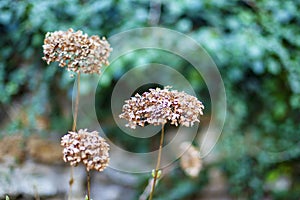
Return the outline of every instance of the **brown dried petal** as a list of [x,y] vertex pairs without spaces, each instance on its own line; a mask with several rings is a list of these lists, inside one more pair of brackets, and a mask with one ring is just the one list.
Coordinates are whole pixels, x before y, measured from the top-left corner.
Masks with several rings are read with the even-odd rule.
[[[94,169],[98,171],[102,171],[108,166],[109,158],[109,146],[103,138],[99,136],[97,131],[89,132],[85,129],[81,129],[77,132],[68,131],[70,132],[61,138],[61,144],[64,148],[63,153],[63,158],[65,162],[69,162],[73,166],[77,166],[81,161],[86,167],[87,171]],[[103,164],[99,167],[99,159]]]
[[173,124],[177,126],[179,124],[189,127],[189,126],[193,126],[195,122],[199,122],[198,116],[203,114],[204,105],[197,98],[187,94],[184,92],[179,92],[176,90],[168,90],[171,88],[167,86],[163,89],[158,88],[154,89],[150,89],[150,92],[146,92],[141,95],[137,94],[133,97],[128,100],[126,100],[123,106],[122,113],[119,117],[127,120],[128,122],[127,126],[134,129],[137,125],[142,126],[146,124],[160,125],[168,122],[169,121]]
[[100,74],[100,71],[102,67],[109,64],[108,58],[112,49],[107,41],[104,37],[101,39],[97,36],[93,36],[89,37],[81,31],[74,32],[72,28],[67,31],[62,31],[48,32],[45,37],[44,42],[43,48],[44,56],[42,59],[46,61],[48,65],[52,62],[59,62],[59,67],[67,67],[67,70],[72,71],[78,73],[78,72],[89,73],[96,73]]

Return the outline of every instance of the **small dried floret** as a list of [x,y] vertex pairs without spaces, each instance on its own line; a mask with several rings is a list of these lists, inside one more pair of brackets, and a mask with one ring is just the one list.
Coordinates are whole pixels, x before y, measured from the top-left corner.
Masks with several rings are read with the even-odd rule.
[[187,151],[182,155],[182,156],[180,159],[180,165],[181,167],[188,176],[194,177],[194,178],[198,176],[202,168],[202,161],[200,157],[200,152],[193,146],[186,142],[185,142],[180,145],[181,150],[182,149]]
[[61,140],[61,144],[64,148],[63,153],[63,158],[65,162],[70,162],[70,166],[77,166],[81,161],[86,167],[87,171],[94,169],[98,171],[102,171],[108,166],[109,160],[109,146],[103,138],[99,136],[97,131],[89,132],[85,129],[81,129],[77,132],[68,131],[69,133],[63,136]]
[[49,64],[56,61],[59,62],[59,67],[67,67],[67,70],[76,72],[76,73],[80,72],[87,73],[96,73],[100,74],[101,67],[109,64],[108,58],[112,49],[107,41],[104,37],[101,39],[97,36],[93,36],[89,37],[81,31],[74,32],[72,28],[67,31],[62,31],[48,32],[44,40],[43,50],[44,54],[43,60],[44,60]]
[[150,92],[146,92],[141,95],[137,94],[133,97],[128,100],[126,100],[123,106],[122,113],[119,117],[127,120],[128,122],[127,126],[134,129],[137,125],[141,126],[145,126],[145,124],[161,125],[166,123],[169,121],[173,124],[177,126],[180,124],[188,127],[193,126],[195,122],[199,122],[198,116],[203,115],[203,111],[204,107],[202,103],[196,97],[189,95],[184,92],[179,92],[176,90],[168,90],[171,88],[167,86],[163,89],[158,88],[154,89],[150,89]]

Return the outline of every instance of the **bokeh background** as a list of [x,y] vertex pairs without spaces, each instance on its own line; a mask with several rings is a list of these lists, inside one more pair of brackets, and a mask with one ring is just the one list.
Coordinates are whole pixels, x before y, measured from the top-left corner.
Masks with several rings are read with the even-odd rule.
[[[68,187],[68,168],[61,160],[60,137],[70,129],[72,122],[72,92],[75,79],[70,77],[67,71],[58,67],[56,63],[49,66],[41,59],[43,55],[42,46],[45,33],[57,30],[79,29],[89,34],[109,37],[121,32],[135,28],[154,26],[164,27],[186,34],[201,44],[210,55],[218,67],[225,85],[227,102],[227,115],[222,134],[209,160],[203,159],[203,168],[197,178],[188,177],[180,167],[175,167],[167,173],[159,184],[155,199],[272,199],[299,199],[300,195],[300,65],[300,1],[260,0],[227,1],[223,0],[134,1],[126,0],[109,0],[103,1],[89,0],[9,0],[0,0],[0,9],[0,133],[0,195],[8,194],[14,199],[30,199],[38,195],[43,199],[62,199]],[[172,59],[163,52],[147,50],[120,57],[115,67],[105,71],[96,99],[99,103],[96,107],[99,120],[108,137],[128,150],[135,152],[147,152],[156,148],[159,136],[146,139],[132,138],[121,131],[111,118],[110,97],[115,84],[125,72],[141,63],[157,62],[174,66],[190,82],[198,97],[204,102],[210,102],[210,97],[206,95],[207,89],[200,74],[191,67],[187,67],[188,63],[182,59]],[[95,174],[94,199],[125,199],[125,195],[131,195],[126,199],[138,199],[148,182],[149,174],[132,175],[109,170],[101,176]],[[18,186],[24,177],[38,182],[27,187]],[[65,174],[64,178],[48,182],[52,175],[59,173]],[[204,127],[209,123],[210,109],[208,108],[202,123]],[[78,183],[78,194],[84,196],[84,183]],[[30,168],[41,170],[39,175],[31,172]],[[52,188],[51,184],[58,184],[62,190]],[[44,189],[33,189],[44,184]],[[44,174],[51,174],[42,178]],[[195,140],[194,145],[199,145]]]

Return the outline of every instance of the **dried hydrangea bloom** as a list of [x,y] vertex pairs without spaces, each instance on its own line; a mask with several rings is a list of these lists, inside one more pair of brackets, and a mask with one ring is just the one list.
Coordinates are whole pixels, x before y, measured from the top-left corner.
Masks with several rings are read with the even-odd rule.
[[77,132],[68,131],[70,132],[63,136],[61,140],[61,144],[64,148],[63,153],[63,158],[65,162],[70,162],[70,166],[77,166],[81,161],[86,167],[87,171],[94,169],[98,171],[102,171],[108,166],[109,160],[109,146],[103,138],[99,136],[97,131],[89,132],[85,129],[81,129]]
[[188,176],[194,177],[194,178],[198,176],[202,168],[202,161],[200,158],[200,154],[198,150],[193,146],[188,143],[185,142],[180,145],[181,150],[186,150],[186,151],[182,156],[180,159],[180,165],[181,167]]
[[95,73],[99,74],[102,67],[109,64],[108,58],[112,50],[110,47],[110,45],[104,37],[101,39],[97,36],[93,36],[89,37],[81,31],[74,32],[72,28],[67,31],[62,31],[48,32],[44,40],[43,50],[44,54],[43,60],[44,60],[49,64],[56,61],[59,62],[59,67],[67,67],[67,70],[72,71],[77,73],[81,72],[90,74]]
[[189,95],[184,92],[179,92],[176,90],[170,90],[170,87],[166,87],[163,89],[158,88],[154,89],[150,89],[150,92],[146,92],[141,95],[137,94],[133,97],[128,100],[126,100],[124,106],[123,104],[122,113],[119,117],[127,120],[129,122],[125,126],[135,129],[137,125],[142,126],[146,124],[160,125],[169,122],[177,126],[180,124],[188,127],[193,126],[195,122],[199,122],[198,116],[203,115],[203,111],[204,107],[202,103],[196,97]]

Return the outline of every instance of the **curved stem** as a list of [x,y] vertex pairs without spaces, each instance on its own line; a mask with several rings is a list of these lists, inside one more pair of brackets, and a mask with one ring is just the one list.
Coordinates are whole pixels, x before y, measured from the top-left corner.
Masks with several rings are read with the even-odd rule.
[[87,188],[88,192],[87,197],[88,195],[88,200],[90,200],[90,174],[88,170],[87,171]]
[[[75,102],[75,108],[74,112],[73,119],[72,131],[75,132],[76,130],[77,122],[78,110],[79,104],[80,88],[80,72],[78,72],[77,77],[77,90]],[[73,170],[74,172],[73,166],[71,166],[70,178],[69,183],[69,198],[67,199],[71,200],[72,198],[72,186],[74,182],[74,174]]]
[[161,133],[160,142],[158,154],[156,168],[155,167],[155,172],[152,186],[150,194],[149,200],[152,200],[155,189],[156,182],[157,180],[157,176],[160,166],[161,159],[162,149],[164,138],[164,124],[162,124],[162,128]]

